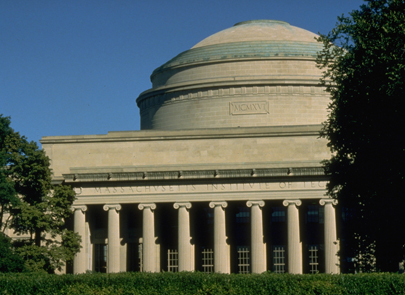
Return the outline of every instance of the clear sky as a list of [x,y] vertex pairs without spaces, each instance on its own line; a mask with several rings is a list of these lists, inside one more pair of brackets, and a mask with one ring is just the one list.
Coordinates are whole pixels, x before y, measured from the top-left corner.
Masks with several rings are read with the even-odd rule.
[[203,39],[238,22],[255,19],[268,19],[281,20],[316,33],[327,33],[333,28],[339,16],[358,8],[364,1],[357,0],[174,0],[0,0],[0,114],[11,117],[12,127],[30,140],[38,142],[42,136],[67,135],[105,134],[109,131],[139,130],[139,110],[134,102],[139,94],[151,87],[149,77],[153,70],[181,52],[187,50]]

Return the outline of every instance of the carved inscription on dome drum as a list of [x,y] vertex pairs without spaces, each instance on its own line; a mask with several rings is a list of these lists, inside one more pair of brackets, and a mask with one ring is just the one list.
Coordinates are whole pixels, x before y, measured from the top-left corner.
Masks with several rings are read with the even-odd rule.
[[230,102],[230,114],[233,115],[258,114],[268,114],[269,112],[269,105],[267,101],[245,101],[243,102]]

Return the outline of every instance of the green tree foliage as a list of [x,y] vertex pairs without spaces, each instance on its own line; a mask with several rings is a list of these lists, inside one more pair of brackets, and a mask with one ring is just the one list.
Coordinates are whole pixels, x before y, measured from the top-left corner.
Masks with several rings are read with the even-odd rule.
[[0,232],[0,272],[4,273],[11,272],[23,272],[25,269],[25,263],[22,257],[15,253],[10,240],[7,236]]
[[25,137],[14,131],[10,126],[10,119],[0,115],[0,203],[1,209],[0,214],[1,230],[4,231],[6,227],[13,229],[17,234],[28,235],[29,239],[23,239],[14,242],[15,250],[26,262],[27,269],[31,271],[40,271],[53,272],[62,267],[67,260],[71,260],[78,251],[80,246],[80,237],[66,228],[65,222],[72,214],[70,208],[75,198],[75,193],[70,187],[62,185],[52,185],[49,159],[43,151],[39,149],[35,142],[28,142]]
[[4,227],[7,223],[7,220],[5,220],[6,214],[10,210],[11,206],[16,206],[19,202],[16,192],[14,188],[14,184],[11,177],[11,172],[8,166],[8,162],[9,156],[7,152],[7,148],[6,138],[9,138],[13,131],[10,127],[10,122],[9,118],[4,117],[0,115],[0,231],[4,231]]
[[347,245],[347,255],[358,258],[363,270],[378,270],[391,271],[398,270],[398,262],[403,259],[405,239],[405,200],[404,196],[405,148],[405,102],[405,0],[368,0],[360,9],[351,12],[349,17],[339,17],[335,28],[328,35],[321,35],[318,41],[323,42],[325,48],[318,56],[318,66],[325,71],[322,83],[331,95],[328,118],[323,127],[322,136],[328,140],[333,156],[324,162],[326,171],[331,177],[328,187],[329,195],[338,199],[343,211],[346,222],[344,241]]

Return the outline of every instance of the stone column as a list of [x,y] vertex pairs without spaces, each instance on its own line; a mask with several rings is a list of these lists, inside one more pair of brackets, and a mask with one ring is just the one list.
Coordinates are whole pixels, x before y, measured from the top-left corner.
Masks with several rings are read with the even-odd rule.
[[331,273],[336,274],[340,273],[338,255],[338,244],[337,240],[336,219],[335,209],[334,207],[339,202],[335,199],[320,199],[320,205],[324,206],[324,233],[325,255],[325,273]]
[[287,211],[288,233],[288,272],[295,274],[302,274],[302,245],[300,239],[299,213],[298,207],[303,203],[299,200],[284,200],[283,203],[284,206],[288,207]]
[[73,205],[72,208],[74,211],[74,232],[78,233],[81,237],[82,242],[81,243],[82,248],[79,251],[74,258],[73,266],[73,270],[74,274],[85,273],[87,270],[86,243],[85,244],[86,238],[86,232],[85,215],[85,211],[87,211],[87,205]]
[[157,260],[156,250],[155,235],[154,212],[152,211],[156,209],[156,203],[142,203],[138,205],[139,210],[143,210],[143,272],[158,272],[159,270],[157,266],[158,261]]
[[260,200],[258,201],[247,201],[247,206],[251,208],[251,269],[252,273],[262,273],[266,271],[266,246],[263,240],[263,224],[262,211],[261,207],[265,205],[264,201]]
[[120,272],[120,227],[119,212],[121,209],[121,204],[107,204],[103,206],[104,211],[108,211],[108,238],[107,269],[107,273],[115,273]]
[[227,238],[226,233],[226,227],[225,212],[224,210],[227,206],[227,202],[223,201],[221,202],[210,202],[209,206],[214,209],[214,271],[220,273],[230,273],[230,255],[229,246],[226,241]]
[[190,219],[188,210],[192,207],[191,203],[187,202],[181,203],[174,203],[174,208],[179,210],[178,213],[178,249],[179,253],[178,260],[179,271],[194,271],[194,248],[190,242],[191,238],[190,233]]

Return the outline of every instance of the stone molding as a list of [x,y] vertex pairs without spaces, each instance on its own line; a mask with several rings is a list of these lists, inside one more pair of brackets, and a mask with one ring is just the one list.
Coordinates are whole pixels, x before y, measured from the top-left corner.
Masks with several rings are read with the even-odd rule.
[[319,202],[321,206],[325,206],[326,204],[330,204],[334,206],[336,206],[338,204],[338,200],[334,199],[320,199]]
[[215,170],[215,177],[224,178],[230,178],[247,177],[251,177],[254,173],[254,169],[227,169],[225,170]]
[[298,168],[289,168],[288,174],[292,176],[314,176],[325,175],[325,171],[323,167],[302,167]]
[[111,172],[113,173],[108,173],[107,179],[110,180],[114,181],[114,180],[118,181],[133,180],[138,180],[145,179],[146,176],[144,172]]
[[41,145],[58,144],[98,142],[126,142],[149,141],[174,140],[205,139],[243,138],[262,137],[298,136],[314,136],[319,137],[319,133],[322,128],[322,124],[311,124],[307,125],[272,126],[249,127],[209,129],[179,130],[156,130],[124,131],[111,131],[106,134],[78,136],[49,136],[43,137],[40,141]]
[[105,204],[103,207],[104,211],[114,210],[118,211],[117,212],[121,210],[122,206],[119,204]]
[[206,44],[198,46],[198,44],[190,49],[183,52],[154,70],[151,76],[151,81],[160,74],[171,70],[186,67],[193,67],[214,63],[239,62],[257,60],[261,61],[265,59],[270,60],[278,59],[297,60],[315,60],[317,53],[323,48],[319,43],[303,41],[271,40],[249,40],[237,41],[233,40],[232,42],[212,44]]
[[179,171],[179,178],[188,179],[194,179],[199,178],[197,179],[206,178],[211,178],[216,176],[216,170],[193,170],[195,171],[189,170],[191,171]]
[[149,172],[122,172],[100,173],[85,173],[63,174],[63,177],[66,183],[79,182],[103,182],[126,181],[162,180],[185,179],[202,179],[225,178],[239,178],[262,177],[309,176],[325,176],[325,172],[323,167],[299,167],[295,168],[263,168],[241,169],[193,170],[187,171],[182,170],[178,171],[163,171],[157,172],[153,171]]
[[152,210],[155,210],[156,208],[156,204],[154,203],[141,203],[138,205],[138,209],[141,210],[143,210],[149,208]]
[[212,208],[216,208],[214,207],[221,206],[222,208],[226,208],[228,204],[226,201],[213,201],[209,203],[209,207]]
[[287,207],[287,206],[291,205],[295,205],[296,207],[301,206],[302,202],[301,200],[284,200],[283,203],[283,205]]
[[201,99],[218,99],[231,97],[240,98],[245,98],[254,97],[258,99],[262,98],[266,98],[277,95],[291,95],[310,96],[319,95],[323,96],[327,95],[323,87],[309,85],[311,86],[281,85],[272,86],[262,85],[242,85],[238,87],[227,87],[202,90],[199,88],[195,90],[187,90],[162,93],[153,91],[151,93],[142,95],[137,99],[137,104],[141,111],[141,113],[151,107],[165,104],[170,104],[188,100]]
[[259,207],[263,207],[265,206],[265,202],[262,200],[250,200],[248,201],[247,201],[246,205],[248,206],[246,207],[251,207],[255,205],[258,205]]
[[180,172],[178,171],[164,171],[162,172],[144,172],[144,179],[158,180],[165,179],[176,179],[180,178]]
[[173,204],[173,206],[175,209],[179,209],[181,207],[185,207],[186,209],[190,209],[192,206],[193,205],[189,202],[177,202]]
[[72,205],[71,208],[72,211],[80,210],[83,213],[87,211],[87,206],[85,205]]

